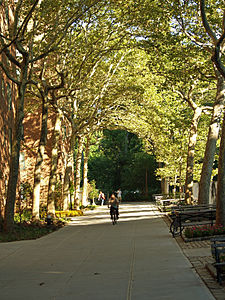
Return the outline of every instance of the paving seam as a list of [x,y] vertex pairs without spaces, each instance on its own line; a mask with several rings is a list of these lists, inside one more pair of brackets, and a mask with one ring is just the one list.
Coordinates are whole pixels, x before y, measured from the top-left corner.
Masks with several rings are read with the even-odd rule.
[[[130,267],[129,278],[127,291],[127,295],[126,299],[129,300],[131,300],[132,289],[134,278],[133,276],[134,274],[135,255],[136,249],[135,245],[135,241],[133,237],[132,245],[133,243],[132,248],[131,262]],[[136,225],[133,226],[135,227],[134,229],[135,231]]]

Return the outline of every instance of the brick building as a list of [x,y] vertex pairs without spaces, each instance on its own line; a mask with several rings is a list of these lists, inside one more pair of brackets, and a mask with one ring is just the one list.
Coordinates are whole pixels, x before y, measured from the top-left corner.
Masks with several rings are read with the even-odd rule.
[[[12,148],[12,137],[15,115],[17,88],[6,76],[0,67],[0,214],[4,214],[4,208],[6,200],[6,194],[9,176],[9,168],[10,156]],[[29,113],[25,104],[31,105],[25,99],[24,137],[24,139],[21,144],[20,161],[20,168],[18,180],[18,189],[22,182],[28,183],[33,188],[34,165],[35,166],[37,151],[39,145],[41,121],[41,105],[36,105]],[[41,188],[41,200],[46,202],[50,170],[52,139],[54,129],[55,115],[53,112],[49,112],[48,129],[48,134],[47,143],[42,172],[43,184]],[[58,183],[62,185],[66,163],[68,148],[69,125],[64,122],[62,125],[61,136],[59,146],[58,177]],[[7,35],[9,27],[13,20],[13,15],[14,1],[10,0],[0,2],[0,29],[2,35]],[[0,54],[1,61],[4,65],[9,67],[12,72],[13,68],[10,62],[4,54]],[[10,46],[9,50],[13,53],[14,49]],[[17,200],[19,195],[17,192]]]
[[[24,123],[24,140],[22,144],[20,156],[20,181],[29,185],[33,190],[34,178],[34,171],[36,160],[37,153],[39,144],[41,131],[41,105],[33,111],[25,114]],[[45,204],[47,201],[49,178],[51,165],[51,157],[53,138],[56,116],[56,114],[52,111],[50,111],[48,121],[48,130],[47,141],[45,150],[44,159],[42,166],[41,174],[42,180],[40,195],[40,201]],[[57,185],[59,189],[59,194],[62,190],[66,165],[67,158],[67,154],[69,150],[69,142],[70,128],[68,123],[64,119],[62,122],[60,140],[58,146],[58,156],[57,179]],[[26,107],[26,100],[25,105]]]

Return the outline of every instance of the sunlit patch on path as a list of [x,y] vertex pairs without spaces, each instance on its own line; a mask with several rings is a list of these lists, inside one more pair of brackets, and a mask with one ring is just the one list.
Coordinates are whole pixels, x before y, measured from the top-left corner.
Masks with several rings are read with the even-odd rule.
[[[121,204],[119,209],[120,213],[119,219],[119,223],[132,221],[135,220],[145,220],[154,218],[158,218],[163,213],[160,213],[157,209],[154,204],[150,203],[134,203],[130,204]],[[93,211],[89,211],[85,212],[84,216],[71,218],[71,221],[69,225],[94,225],[98,224],[111,223],[110,219],[109,210],[106,204],[105,206],[101,207],[99,207]]]

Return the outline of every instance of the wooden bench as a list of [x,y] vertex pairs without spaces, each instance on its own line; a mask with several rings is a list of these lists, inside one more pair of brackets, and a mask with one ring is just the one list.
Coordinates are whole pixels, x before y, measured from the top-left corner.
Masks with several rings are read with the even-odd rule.
[[156,194],[152,196],[154,201],[156,201],[156,204],[158,204],[160,200],[161,200],[165,197],[162,195],[158,195],[160,194],[156,195]]
[[215,259],[215,263],[213,265],[215,266],[216,270],[216,277],[219,284],[222,284],[222,281],[225,277],[225,237],[217,237],[211,239],[211,250],[212,254]]
[[216,204],[208,204],[196,205],[192,205],[186,204],[188,205],[179,205],[177,210],[181,211],[190,210],[196,210],[211,209],[216,209]]
[[192,208],[181,210],[175,210],[170,216],[172,220],[170,227],[170,231],[172,234],[174,238],[175,236],[176,235],[181,235],[184,228],[188,226],[200,225],[204,225],[208,224],[213,225],[216,219],[216,209],[214,208],[210,208],[194,207],[196,208]]
[[180,203],[184,202],[184,201],[183,197],[182,199],[177,199],[171,198],[173,199],[160,199],[156,201],[156,203],[158,206],[158,208],[159,210],[164,212],[170,210],[170,211],[174,209],[179,207]]

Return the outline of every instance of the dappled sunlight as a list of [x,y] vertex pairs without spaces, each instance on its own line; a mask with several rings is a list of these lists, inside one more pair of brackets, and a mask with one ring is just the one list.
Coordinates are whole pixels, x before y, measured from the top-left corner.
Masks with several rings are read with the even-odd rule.
[[[153,203],[133,203],[131,204],[121,204],[119,211],[120,212],[119,219],[119,223],[126,222],[141,220],[145,220],[152,219],[160,217],[164,213],[160,213]],[[80,226],[89,225],[104,224],[111,223],[110,217],[109,210],[106,205],[102,207],[97,207],[94,211],[90,211],[86,212],[83,216],[71,218],[70,226],[78,225]]]

